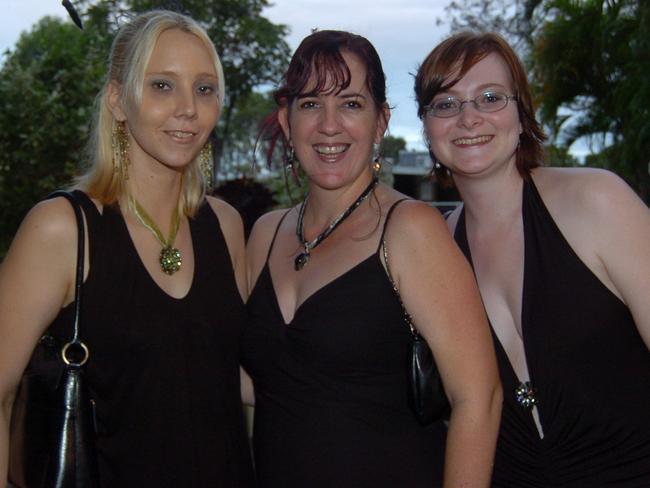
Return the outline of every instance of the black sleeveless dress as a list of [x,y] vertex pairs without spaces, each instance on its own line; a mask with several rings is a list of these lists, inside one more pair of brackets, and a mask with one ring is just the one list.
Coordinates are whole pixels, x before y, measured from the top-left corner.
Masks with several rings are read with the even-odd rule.
[[[537,390],[538,410],[545,438],[540,438],[530,411],[524,409],[516,402],[514,394],[518,381],[503,347],[493,334],[504,392],[504,402],[500,435],[497,447],[493,487],[542,488],[562,487],[617,488],[650,487],[650,353],[641,339],[628,308],[608,290],[578,257],[563,236],[545,206],[532,180],[525,179],[523,191],[523,219],[525,246],[524,282],[521,320],[524,346],[531,381]],[[454,238],[471,262],[463,209],[458,222]]]
[[[90,271],[83,288],[81,336],[91,349],[86,378],[97,405],[99,470],[102,488],[153,487],[196,488],[253,486],[253,474],[240,397],[239,372],[239,339],[245,320],[245,307],[238,292],[228,251],[218,220],[206,201],[190,224],[195,260],[194,278],[189,293],[182,299],[171,298],[157,286],[144,267],[131,240],[124,220],[118,208],[105,205],[102,215],[83,193],[77,192],[82,198],[88,224]],[[48,331],[59,340],[70,336],[72,309],[68,305],[57,317]]]
[[254,433],[255,465],[260,486],[283,488],[383,488],[427,488],[440,485],[444,444],[442,421],[427,428],[420,427],[407,404],[406,361],[410,332],[404,320],[400,303],[394,292],[381,261],[379,250],[316,292],[301,305],[290,323],[285,324],[277,301],[267,262],[260,275],[248,302],[249,322],[242,340],[243,364],[254,379],[256,398]]

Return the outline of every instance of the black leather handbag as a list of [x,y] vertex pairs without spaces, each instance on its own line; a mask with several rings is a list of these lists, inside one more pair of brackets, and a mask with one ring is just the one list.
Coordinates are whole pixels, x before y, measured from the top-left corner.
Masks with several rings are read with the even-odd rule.
[[383,241],[382,246],[388,276],[402,308],[404,319],[410,330],[412,339],[408,353],[407,370],[409,390],[408,401],[412,410],[420,424],[426,426],[439,419],[448,419],[450,411],[450,405],[446,396],[441,378],[430,348],[424,338],[419,334],[402,302],[399,292],[392,277],[388,263],[388,255],[385,241]]
[[[85,230],[81,207],[74,193],[59,191],[51,194],[48,198],[65,197],[74,207],[78,230],[78,238],[74,308],[71,340],[62,345],[56,343],[55,339],[46,333],[37,345],[19,386],[13,408],[10,431],[9,482],[18,488],[99,488],[99,480],[95,448],[94,405],[87,390],[84,379],[84,365],[89,357],[89,350],[79,337],[79,323],[84,267]],[[32,371],[31,366],[36,358],[41,365],[39,372]],[[43,364],[47,365],[44,372]]]

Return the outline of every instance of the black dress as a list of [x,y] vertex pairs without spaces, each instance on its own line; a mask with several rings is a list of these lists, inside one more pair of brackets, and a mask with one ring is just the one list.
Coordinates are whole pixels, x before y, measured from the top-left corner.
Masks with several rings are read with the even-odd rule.
[[441,422],[427,428],[420,427],[407,404],[406,358],[410,332],[404,320],[400,304],[387,277],[378,251],[316,292],[299,307],[291,323],[285,324],[275,294],[267,261],[248,301],[249,323],[242,339],[243,363],[254,379],[256,398],[254,433],[254,447],[257,476],[261,487],[294,488],[338,487],[343,488],[414,488],[440,486],[444,432]]
[[[538,410],[545,437],[540,438],[530,411],[522,408],[514,399],[518,381],[503,347],[493,334],[504,392],[504,404],[494,472],[494,487],[578,487],[603,488],[650,487],[650,354],[636,328],[629,309],[609,291],[578,257],[563,236],[545,206],[532,180],[526,179],[523,188],[523,217],[525,248],[524,280],[521,324],[525,351],[531,381],[537,390]],[[463,210],[454,235],[458,243],[471,262]]]
[[[180,487],[196,488],[253,486],[253,475],[240,398],[239,371],[239,341],[245,318],[245,308],[238,292],[228,251],[218,220],[206,201],[190,224],[195,260],[193,283],[186,297],[173,299],[157,286],[144,267],[131,240],[124,220],[118,208],[106,205],[101,215],[86,195],[82,195],[89,231],[90,271],[83,288],[81,335],[91,352],[87,367],[87,380],[97,404],[98,436],[98,457],[101,486],[105,488]],[[68,305],[50,327],[51,334],[58,338],[69,337],[71,309]]]

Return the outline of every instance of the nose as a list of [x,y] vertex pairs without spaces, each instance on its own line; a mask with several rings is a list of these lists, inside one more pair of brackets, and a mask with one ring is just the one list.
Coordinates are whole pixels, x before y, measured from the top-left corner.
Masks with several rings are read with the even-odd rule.
[[175,112],[177,117],[187,117],[191,118],[195,116],[197,112],[196,109],[196,102],[195,95],[193,89],[189,88],[185,88],[183,89],[178,89],[176,95],[176,108]]
[[326,103],[320,113],[319,122],[319,131],[323,134],[329,136],[337,135],[340,131],[340,125],[336,108],[329,106]]
[[477,109],[475,100],[466,100],[461,103],[460,112],[458,116],[457,123],[459,125],[467,128],[471,128],[477,126],[482,120],[482,116],[481,112]]

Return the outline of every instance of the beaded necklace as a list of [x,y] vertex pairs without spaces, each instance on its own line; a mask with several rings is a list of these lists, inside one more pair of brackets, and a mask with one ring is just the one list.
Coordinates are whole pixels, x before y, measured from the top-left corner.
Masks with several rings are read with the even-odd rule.
[[300,243],[304,249],[294,260],[294,270],[299,271],[306,265],[310,258],[310,252],[320,244],[324,240],[346,219],[350,216],[353,211],[357,208],[365,201],[375,188],[378,182],[376,175],[370,183],[353,203],[331,222],[325,230],[309,242],[304,236],[304,216],[309,196],[308,194],[300,206],[296,230],[296,234]]

